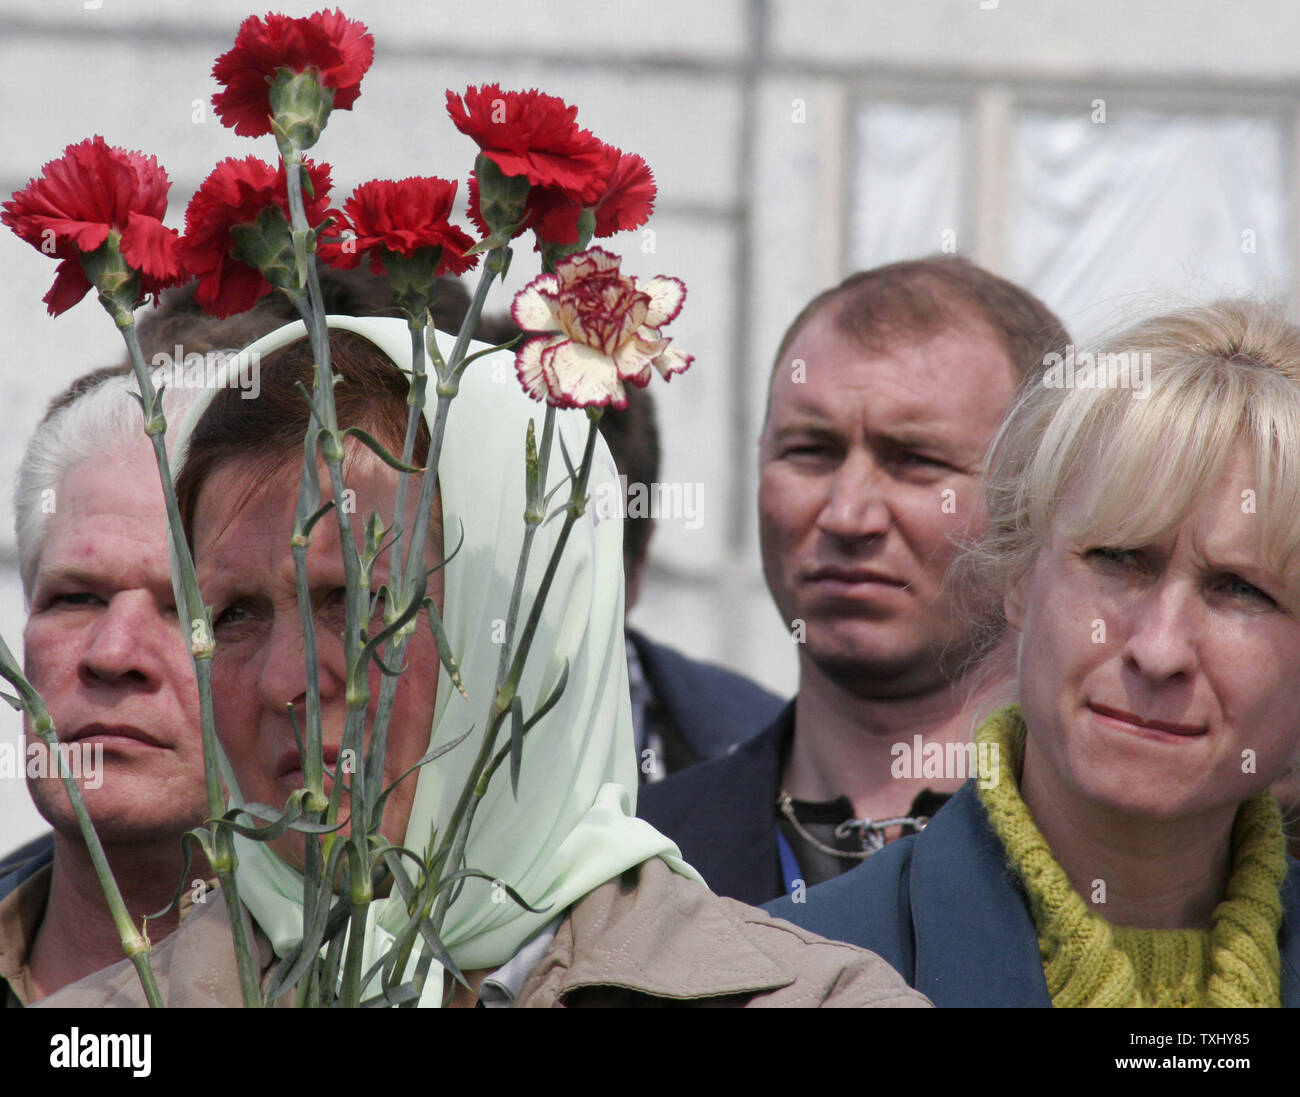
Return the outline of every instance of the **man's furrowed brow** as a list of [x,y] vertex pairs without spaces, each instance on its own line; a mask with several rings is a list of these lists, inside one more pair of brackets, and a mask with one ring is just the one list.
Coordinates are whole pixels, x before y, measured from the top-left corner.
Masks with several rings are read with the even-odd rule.
[[49,566],[43,566],[38,570],[35,586],[37,591],[52,586],[64,586],[73,585],[91,587],[102,585],[105,578],[101,573],[71,564],[56,564]]
[[781,440],[792,436],[820,438],[834,438],[839,434],[826,419],[819,416],[801,414],[770,430],[770,436],[775,440]]

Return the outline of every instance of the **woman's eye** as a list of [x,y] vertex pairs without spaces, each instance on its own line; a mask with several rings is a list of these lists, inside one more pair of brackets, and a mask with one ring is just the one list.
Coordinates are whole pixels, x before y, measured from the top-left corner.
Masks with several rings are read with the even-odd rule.
[[343,628],[346,620],[347,606],[347,593],[344,587],[330,588],[321,594],[314,610],[315,616],[328,624],[329,630],[336,632]]
[[1229,574],[1222,578],[1222,587],[1230,596],[1259,601],[1271,605],[1277,605],[1276,601],[1269,595],[1259,588],[1238,576]]
[[220,628],[243,623],[249,620],[252,616],[246,608],[241,605],[235,604],[227,608],[218,614],[214,615],[214,628]]
[[1089,558],[1105,564],[1114,565],[1126,565],[1136,563],[1137,559],[1136,553],[1131,550],[1108,547],[1098,547],[1088,551],[1085,555]]

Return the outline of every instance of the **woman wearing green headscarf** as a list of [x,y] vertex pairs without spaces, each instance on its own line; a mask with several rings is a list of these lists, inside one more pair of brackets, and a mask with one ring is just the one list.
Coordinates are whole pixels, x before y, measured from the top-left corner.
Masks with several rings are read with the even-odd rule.
[[[464,863],[513,888],[534,910],[510,901],[488,880],[469,879],[448,911],[441,938],[470,987],[456,987],[435,962],[419,1004],[548,1006],[648,1004],[825,1005],[926,1005],[875,955],[823,939],[708,891],[671,842],[633,815],[637,783],[622,629],[621,522],[592,505],[570,534],[519,688],[528,712],[550,695],[568,667],[561,699],[524,740],[517,798],[501,766],[473,820]],[[310,383],[311,357],[300,322],[253,343],[227,370],[261,369],[259,397],[246,401],[234,386],[206,394],[185,426],[178,489],[205,601],[212,605],[217,647],[212,671],[217,726],[232,803],[281,803],[303,780],[288,707],[302,707],[306,693],[302,637],[289,544],[307,413],[294,381]],[[417,850],[445,831],[482,736],[522,535],[525,504],[522,441],[530,417],[540,431],[542,408],[518,389],[508,355],[476,363],[465,375],[448,417],[426,564],[447,563],[429,583],[461,670],[464,696],[443,671],[424,616],[410,644],[390,726],[385,785],[426,753],[474,728],[467,740],[399,784],[386,806],[382,831]],[[401,320],[329,318],[340,423],[362,425],[391,448],[400,449],[406,406],[409,332]],[[240,897],[252,917],[263,974],[300,940],[302,919],[301,838],[291,832],[271,845],[238,840]],[[154,950],[154,963],[168,1005],[238,1005],[240,1000],[224,903],[217,897]],[[343,576],[336,526],[321,521],[314,532],[306,570],[315,612],[326,764],[336,764],[346,705],[341,641]],[[391,525],[397,474],[358,446],[345,463],[350,505],[361,519],[377,509]],[[143,1005],[132,967],[125,961],[46,1000],[49,1005]],[[376,897],[367,924],[366,965],[380,955],[407,918],[400,896]],[[559,522],[539,527],[525,590],[526,606],[559,532]],[[588,489],[594,501],[618,489],[617,470],[599,441]],[[577,411],[556,413],[556,429],[571,454],[583,451],[588,420]],[[564,476],[557,438],[549,483]],[[381,556],[373,586],[387,574]]]

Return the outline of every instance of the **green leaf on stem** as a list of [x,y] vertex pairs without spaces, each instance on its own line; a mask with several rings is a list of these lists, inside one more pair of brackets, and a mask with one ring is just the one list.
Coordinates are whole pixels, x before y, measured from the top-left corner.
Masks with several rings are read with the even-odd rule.
[[432,598],[425,598],[423,604],[428,612],[428,620],[438,652],[440,660],[452,683],[464,699],[469,700],[458,663],[452,650],[438,608]]
[[575,480],[577,476],[572,459],[567,449],[563,434],[559,434],[559,438],[562,456],[570,481]]
[[[291,793],[282,812],[264,804],[252,803],[233,808],[224,814],[220,824],[250,839],[261,841],[269,841],[277,838],[290,829],[304,833],[324,834],[338,831],[343,824],[330,825],[306,822],[303,818],[302,801],[310,791],[305,789],[298,789]],[[267,825],[260,827],[251,826],[237,821],[239,815],[271,820]]]
[[480,870],[468,868],[463,868],[447,875],[440,881],[435,889],[435,894],[444,890],[451,885],[461,880],[471,878],[479,878],[502,888],[516,904],[530,913],[539,914],[545,913],[552,908],[552,903],[540,908],[536,908],[528,904],[517,891],[500,879]]
[[522,756],[523,740],[523,715],[522,700],[517,693],[512,699],[510,709],[511,726],[509,747],[510,753],[510,772],[512,793],[517,801],[518,798],[518,783]]
[[[544,703],[524,722],[521,734],[526,735],[559,701],[567,684],[569,665],[566,657],[560,675],[554,688]],[[513,739],[511,744],[504,745],[494,757],[486,772],[485,784],[489,782],[496,770],[513,751]]]
[[335,505],[335,501],[331,499],[323,504],[305,520],[300,530],[295,532],[295,536],[308,537],[317,522],[332,510]]
[[172,897],[164,907],[152,913],[145,915],[143,921],[146,926],[149,921],[165,916],[172,908],[178,904],[181,896],[189,887],[188,879],[192,863],[192,846],[197,845],[206,854],[209,844],[200,839],[195,831],[186,831],[181,837],[184,861],[179,880]]
[[342,435],[355,437],[368,447],[385,463],[396,470],[409,473],[421,473],[427,471],[424,467],[405,464],[372,435],[360,427],[348,427],[342,431]]
[[[347,922],[348,903],[338,903],[331,907],[326,903],[317,903],[313,921],[304,928],[303,939],[289,950],[272,972],[268,984],[267,997],[273,1001],[288,989],[296,984],[314,960],[332,924],[336,923],[335,931]],[[325,887],[334,879],[344,848],[340,842],[331,851],[321,880]]]
[[[428,752],[409,767],[392,782],[379,796],[372,814],[372,828],[377,828],[382,818],[387,799],[399,784],[418,769],[436,760],[466,740],[473,731],[473,725],[470,729],[456,738]],[[408,852],[398,847],[386,847],[396,849],[402,852]]]
[[361,1001],[360,1008],[382,1008],[400,1006],[418,1001],[421,993],[408,983],[404,983],[397,987],[385,990],[382,994]]
[[479,358],[504,350],[511,349],[525,337],[522,332],[506,342],[482,348],[466,356],[456,371],[458,376],[462,374],[467,366]]

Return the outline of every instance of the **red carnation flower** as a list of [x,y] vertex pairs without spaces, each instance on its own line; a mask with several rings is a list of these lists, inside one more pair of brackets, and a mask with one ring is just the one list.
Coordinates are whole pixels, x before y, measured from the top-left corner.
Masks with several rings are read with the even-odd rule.
[[322,258],[333,265],[349,269],[357,267],[364,255],[370,254],[372,273],[383,276],[385,252],[411,258],[420,249],[442,247],[435,274],[462,274],[477,265],[478,255],[465,258],[463,253],[474,245],[475,239],[448,221],[454,206],[457,183],[433,177],[415,177],[396,181],[376,180],[360,185],[346,202],[339,227],[352,229],[356,235],[354,241],[322,244],[318,250]]
[[[604,180],[595,199],[585,201],[579,194],[557,187],[543,188],[535,187],[529,192],[525,219],[520,231],[529,228],[534,230],[537,242],[535,250],[540,250],[545,243],[565,245],[577,243],[579,231],[579,219],[585,207],[592,207],[595,217],[595,237],[601,238],[642,226],[652,213],[657,190],[651,170],[641,156],[623,153],[613,146],[605,146],[606,165],[603,171]],[[469,217],[485,236],[489,230],[479,210],[477,180],[471,175],[469,190]]]
[[170,181],[154,157],[109,146],[102,137],[96,136],[66,148],[62,157],[45,164],[41,175],[0,207],[0,220],[24,240],[45,253],[61,259],[53,286],[43,299],[51,315],[59,315],[80,301],[93,288],[83,269],[80,257],[101,247],[113,231],[121,234],[118,247],[127,264],[139,273],[141,296],[153,296],[185,279],[177,231],[162,225]]
[[595,216],[595,238],[608,237],[619,231],[634,229],[645,223],[653,210],[656,188],[652,173],[642,157],[607,146],[611,165],[606,185],[594,202],[584,202],[571,193],[554,188],[530,193],[528,226],[534,229],[540,247],[542,243],[573,244],[578,240],[578,220],[585,206],[591,206]]
[[[251,156],[241,160],[229,158],[219,163],[192,198],[186,212],[186,233],[183,244],[188,265],[199,280],[195,298],[201,309],[215,316],[226,317],[250,308],[273,288],[260,271],[233,256],[232,227],[254,223],[265,208],[274,204],[288,222],[289,216],[285,170],[282,162],[277,169]],[[303,194],[308,223],[316,228],[328,213],[328,197],[331,184],[329,165],[303,160],[313,195]]]
[[233,49],[217,59],[212,74],[226,89],[213,96],[213,108],[222,122],[243,136],[261,136],[272,132],[269,87],[281,67],[299,73],[311,68],[317,70],[320,86],[334,89],[333,109],[351,109],[359,95],[359,83],[373,61],[374,41],[364,24],[347,18],[338,11],[320,11],[306,18],[292,18],[270,12],[264,20],[251,15],[241,25]]
[[594,201],[608,177],[607,147],[593,135],[575,124],[577,108],[536,90],[503,92],[497,84],[468,88],[463,98],[448,90],[447,97],[448,112],[457,128],[475,141],[506,176],[526,176],[532,186],[561,187],[587,201]]

